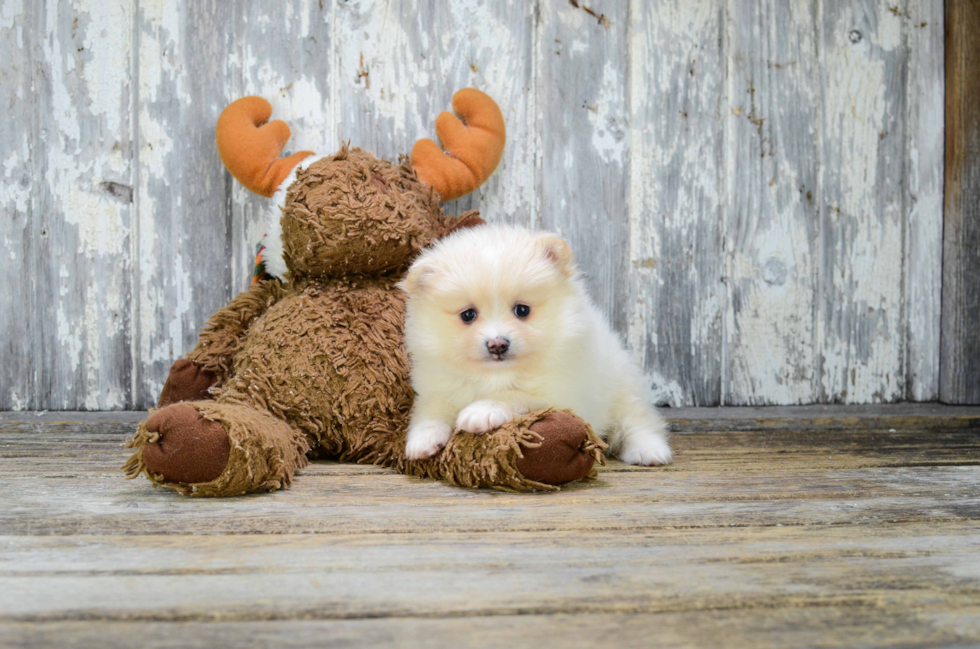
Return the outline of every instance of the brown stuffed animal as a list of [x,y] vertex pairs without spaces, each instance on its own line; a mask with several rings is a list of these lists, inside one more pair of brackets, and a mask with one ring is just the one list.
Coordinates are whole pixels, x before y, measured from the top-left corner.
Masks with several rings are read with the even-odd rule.
[[529,413],[486,435],[455,433],[437,457],[413,462],[404,457],[406,427],[413,399],[403,335],[404,295],[394,286],[419,250],[455,229],[484,223],[474,211],[456,217],[443,215],[439,202],[470,192],[486,180],[499,162],[504,144],[504,122],[497,104],[484,93],[469,88],[455,94],[452,106],[463,122],[447,112],[439,116],[436,129],[446,153],[430,140],[417,142],[410,160],[397,165],[355,148],[318,158],[309,151],[278,158],[291,132],[281,120],[267,123],[272,107],[260,97],[246,97],[228,106],[219,119],[216,132],[219,151],[228,170],[250,190],[275,198],[280,212],[272,222],[267,268],[275,278],[258,281],[212,316],[192,353],[173,364],[157,409],[139,428],[129,445],[137,449],[124,468],[130,478],[145,473],[152,483],[194,496],[227,496],[289,487],[295,471],[306,465],[311,455],[389,466],[407,474],[447,480],[457,485],[525,491],[548,489],[590,475],[604,445],[583,421],[571,413],[547,410]]

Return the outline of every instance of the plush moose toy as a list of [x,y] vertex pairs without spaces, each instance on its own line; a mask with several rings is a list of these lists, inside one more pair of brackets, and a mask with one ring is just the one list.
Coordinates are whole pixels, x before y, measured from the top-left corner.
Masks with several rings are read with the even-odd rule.
[[397,165],[353,147],[322,157],[306,151],[279,158],[291,132],[283,121],[268,122],[272,106],[260,97],[246,97],[228,105],[218,120],[216,135],[220,156],[231,174],[252,191],[273,198],[273,214],[266,240],[265,270],[272,278],[258,281],[211,317],[192,353],[173,364],[155,412],[141,425],[129,445],[137,450],[123,468],[130,478],[145,473],[152,483],[192,496],[226,496],[286,488],[311,456],[385,465],[413,475],[446,480],[456,485],[524,491],[545,490],[590,475],[604,445],[583,420],[568,412],[548,409],[530,413],[482,436],[456,431],[444,449],[432,459],[410,462],[404,455],[406,429],[413,398],[403,334],[405,297],[395,286],[419,250],[456,229],[484,223],[475,211],[458,217],[444,215],[439,203],[471,192],[487,179],[501,159],[505,136],[504,120],[494,100],[478,90],[466,89],[455,93],[452,106],[462,121],[446,111],[438,117],[435,128],[446,152],[429,139],[417,142],[410,158]]

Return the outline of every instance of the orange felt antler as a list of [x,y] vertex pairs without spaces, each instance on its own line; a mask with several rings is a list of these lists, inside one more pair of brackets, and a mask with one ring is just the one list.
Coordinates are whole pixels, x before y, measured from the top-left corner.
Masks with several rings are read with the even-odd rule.
[[436,120],[436,132],[445,152],[431,139],[421,139],[414,145],[411,155],[411,163],[421,181],[432,186],[444,201],[453,200],[474,190],[485,182],[496,168],[501,158],[506,138],[504,119],[499,108],[492,98],[479,90],[468,88],[455,92],[452,102],[453,109],[459,118],[448,112],[441,113]]
[[250,96],[239,99],[227,106],[219,117],[216,129],[217,148],[224,164],[231,174],[244,186],[254,192],[270,198],[296,165],[314,152],[302,151],[285,158],[278,157],[291,135],[288,125],[280,120],[266,123],[272,112],[272,105],[262,97]]

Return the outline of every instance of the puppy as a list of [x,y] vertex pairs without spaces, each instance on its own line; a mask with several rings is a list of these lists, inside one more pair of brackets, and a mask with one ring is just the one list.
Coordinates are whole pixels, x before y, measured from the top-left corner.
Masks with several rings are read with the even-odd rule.
[[520,414],[543,407],[570,408],[609,443],[611,452],[627,463],[642,465],[668,464],[672,458],[664,421],[647,401],[644,379],[603,317],[591,303],[574,266],[570,246],[556,235],[497,225],[483,225],[455,233],[421,254],[399,286],[407,293],[406,342],[412,361],[411,382],[417,394],[407,436],[406,456],[413,460],[431,457],[445,446],[454,427],[477,435],[498,427]]

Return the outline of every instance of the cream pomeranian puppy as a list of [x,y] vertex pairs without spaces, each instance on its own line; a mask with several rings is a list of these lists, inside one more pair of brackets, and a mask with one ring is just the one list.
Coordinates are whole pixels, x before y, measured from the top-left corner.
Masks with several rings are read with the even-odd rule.
[[518,415],[541,407],[571,408],[609,443],[611,452],[627,463],[642,465],[668,464],[672,458],[664,421],[648,402],[643,377],[599,311],[592,305],[572,260],[572,250],[559,236],[506,226],[482,225],[449,236],[421,254],[399,286],[409,295],[406,314],[406,343],[412,362],[411,381],[417,395],[411,415],[405,454],[411,459],[431,458],[445,446],[454,427],[476,435],[494,429]]

